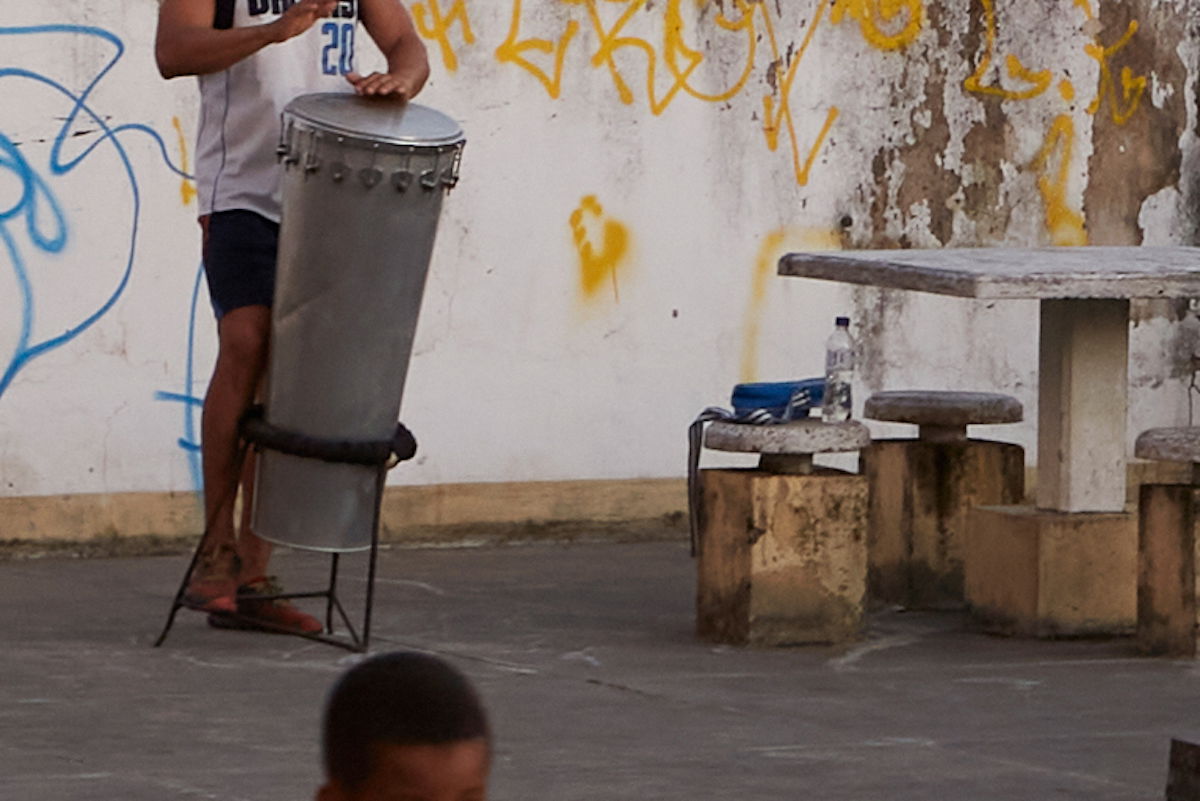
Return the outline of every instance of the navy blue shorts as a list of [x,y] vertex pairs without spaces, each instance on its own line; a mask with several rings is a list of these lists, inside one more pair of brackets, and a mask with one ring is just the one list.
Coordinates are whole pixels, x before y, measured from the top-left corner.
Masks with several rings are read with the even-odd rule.
[[279,225],[257,213],[246,210],[229,210],[212,213],[208,218],[203,250],[204,267],[211,300],[217,318],[236,308],[255,305],[272,306],[278,246]]

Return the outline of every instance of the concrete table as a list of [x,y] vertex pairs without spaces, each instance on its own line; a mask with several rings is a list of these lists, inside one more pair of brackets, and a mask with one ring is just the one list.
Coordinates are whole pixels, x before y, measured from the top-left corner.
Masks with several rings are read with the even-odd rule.
[[[1114,532],[1113,541],[1123,541],[1125,527],[1135,530],[1125,519],[1129,302],[1132,298],[1200,297],[1200,247],[1086,247],[1078,248],[1012,249],[1005,248],[791,253],[780,259],[778,274],[979,299],[1036,299],[1040,300],[1037,506],[1039,512],[1124,515],[1119,525],[1090,516],[1081,530],[1098,525]],[[1047,619],[1014,628],[1049,633],[1078,633],[1113,629],[1084,610],[1078,627]],[[1117,616],[1131,625],[1136,600],[1122,597],[1121,607],[1130,606],[1128,622],[1124,612]],[[1128,553],[1119,558],[1136,561],[1136,536]],[[1048,532],[1049,517],[1033,526]],[[1064,520],[1053,520],[1057,538]],[[1034,552],[1029,558],[1045,560],[1045,552]],[[1125,573],[1123,561],[1113,574]],[[1039,599],[1044,588],[1031,590]]]
[[787,254],[779,262],[779,274],[980,299],[1040,299],[1037,505],[1041,508],[1072,512],[1124,510],[1125,490],[1129,299],[1200,297],[1200,247],[1085,247],[1081,248],[901,250]]

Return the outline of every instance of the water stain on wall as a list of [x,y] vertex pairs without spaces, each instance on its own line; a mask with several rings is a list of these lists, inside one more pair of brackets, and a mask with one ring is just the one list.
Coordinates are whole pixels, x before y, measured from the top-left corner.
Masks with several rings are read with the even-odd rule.
[[890,345],[895,343],[898,333],[903,331],[904,312],[909,299],[908,293],[902,290],[881,289],[876,287],[856,286],[852,292],[853,312],[852,331],[858,345],[858,360],[856,371],[867,395],[885,389],[892,356]]
[[[1100,63],[1100,79],[1096,96],[1088,110],[1093,115],[1093,152],[1089,160],[1089,180],[1084,194],[1090,241],[1096,245],[1140,245],[1144,234],[1137,219],[1145,200],[1162,189],[1179,184],[1182,159],[1180,138],[1187,125],[1186,95],[1187,70],[1176,54],[1187,29],[1179,23],[1178,14],[1149,0],[1113,2],[1101,2],[1095,21],[1095,42],[1088,53]],[[1149,80],[1163,87],[1151,98]]]
[[[943,157],[950,142],[950,130],[944,107],[945,89],[948,78],[946,58],[936,58],[936,51],[944,51],[949,44],[949,32],[942,23],[940,8],[931,6],[924,11],[937,41],[935,53],[932,47],[921,48],[924,53],[909,52],[906,62],[906,77],[898,83],[902,86],[924,75],[924,105],[912,116],[913,135],[903,144],[881,148],[874,155],[872,162],[873,185],[870,189],[870,226],[859,246],[881,248],[948,245],[953,237],[955,212],[961,203],[961,177],[945,165]],[[913,214],[927,220],[928,233],[937,243],[913,242],[905,231]]]
[[817,251],[841,249],[841,240],[839,231],[797,227],[784,227],[770,232],[763,237],[754,264],[750,297],[747,306],[744,323],[740,375],[740,382],[750,382],[759,380],[759,359],[761,336],[761,328],[769,288],[776,275],[777,262],[785,253],[793,251]]

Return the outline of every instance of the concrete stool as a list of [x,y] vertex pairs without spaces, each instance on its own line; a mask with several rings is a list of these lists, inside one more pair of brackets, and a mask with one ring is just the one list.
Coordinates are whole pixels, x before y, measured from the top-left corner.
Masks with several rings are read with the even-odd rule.
[[697,614],[698,635],[725,643],[767,645],[843,642],[862,634],[867,565],[866,530],[868,489],[865,476],[813,465],[813,453],[856,451],[870,444],[869,430],[859,422],[824,423],[816,419],[762,426],[724,422],[713,422],[706,431],[705,446],[718,450],[760,453],[758,469],[707,469],[700,471]]
[[1168,779],[1166,789],[1165,801],[1200,801],[1200,745],[1193,741],[1196,738],[1183,739],[1172,737],[1170,745]]
[[1200,544],[1197,532],[1200,504],[1200,428],[1160,428],[1144,431],[1135,442],[1135,456],[1146,459],[1193,464],[1191,484],[1142,484],[1139,497],[1137,603],[1137,644],[1142,653],[1192,657],[1196,656],[1198,619],[1197,548]]
[[877,420],[919,425],[918,439],[876,440],[864,454],[864,472],[870,483],[869,526],[869,592],[872,600],[914,608],[937,608],[963,605],[967,516],[972,506],[1018,504],[1024,496],[1024,449],[1014,444],[967,438],[969,424],[998,424],[1022,421],[1023,405],[1011,396],[991,393],[933,391],[894,391],[877,393],[867,400],[863,416]]

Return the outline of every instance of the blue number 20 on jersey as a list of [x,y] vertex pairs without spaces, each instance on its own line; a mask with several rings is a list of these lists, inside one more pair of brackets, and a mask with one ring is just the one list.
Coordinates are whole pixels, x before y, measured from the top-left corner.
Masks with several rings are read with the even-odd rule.
[[355,29],[356,25],[352,22],[345,22],[341,23],[329,21],[324,23],[321,28],[321,33],[326,42],[322,49],[322,72],[327,75],[344,75],[353,71]]

